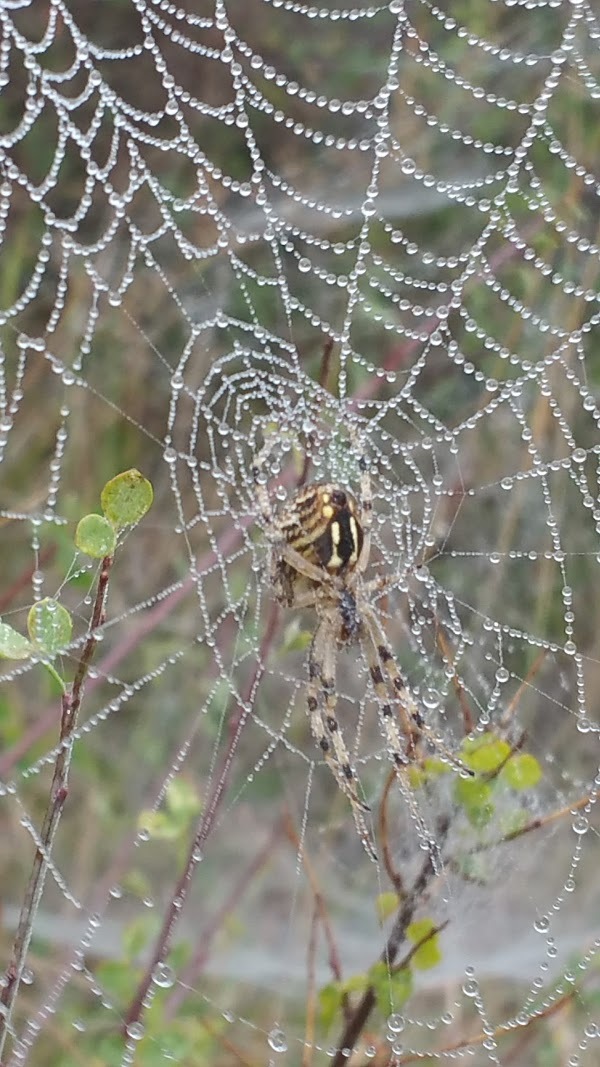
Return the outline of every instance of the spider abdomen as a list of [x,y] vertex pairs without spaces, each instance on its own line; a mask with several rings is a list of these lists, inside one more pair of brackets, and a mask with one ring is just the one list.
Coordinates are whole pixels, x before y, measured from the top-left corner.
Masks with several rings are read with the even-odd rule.
[[341,573],[354,568],[360,555],[363,539],[363,531],[357,516],[358,510],[357,503],[352,494],[332,484],[312,484],[299,492],[281,517],[280,523],[283,534],[288,544],[308,561],[324,568],[331,573]]

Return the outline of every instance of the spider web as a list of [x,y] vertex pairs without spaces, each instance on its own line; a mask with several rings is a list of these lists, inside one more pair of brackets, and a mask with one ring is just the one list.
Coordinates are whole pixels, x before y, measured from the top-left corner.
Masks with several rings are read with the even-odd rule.
[[[117,5],[9,0],[1,5],[0,529],[3,546],[2,619],[23,632],[30,603],[47,595],[64,600],[81,627],[62,666],[71,677],[90,613],[94,571],[73,551],[73,528],[115,472],[137,466],[155,485],[154,509],[118,550],[101,644],[87,685],[64,813],[49,854],[47,880],[2,1057],[2,1064],[323,1063],[402,1064],[421,1054],[479,1064],[594,1064],[597,1060],[597,836],[592,814],[598,786],[599,423],[600,419],[598,177],[599,15],[586,0],[435,5],[424,0],[338,7],[279,0],[200,4],[125,0]],[[449,774],[428,790],[391,784],[385,804],[387,846],[406,888],[437,848],[435,869],[414,912],[442,926],[440,964],[416,974],[413,995],[403,1004],[385,948],[393,920],[377,908],[394,887],[384,862],[370,863],[356,835],[349,808],[311,739],[305,708],[306,654],[314,617],[278,609],[269,590],[265,533],[258,519],[251,466],[265,439],[272,442],[267,474],[276,509],[304,478],[357,487],[359,465],[348,427],[359,431],[369,460],[374,493],[373,573],[394,577],[374,607],[431,737],[455,753],[466,730],[502,730],[540,760],[544,779],[497,810],[496,838],[539,819],[541,828],[473,853],[473,830],[459,816]],[[3,947],[8,960],[58,753],[59,698],[37,663],[2,661]],[[377,834],[390,762],[366,665],[353,648],[339,652],[338,715]],[[348,1016],[382,951],[390,995],[344,1052]],[[350,977],[359,976],[332,1020],[325,1007]],[[552,1021],[567,1001],[572,1009],[560,1033]]]

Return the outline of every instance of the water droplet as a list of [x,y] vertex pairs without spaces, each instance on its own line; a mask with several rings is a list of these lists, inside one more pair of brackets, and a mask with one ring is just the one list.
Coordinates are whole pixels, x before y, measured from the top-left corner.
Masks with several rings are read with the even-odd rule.
[[441,700],[439,692],[434,689],[425,689],[421,696],[421,702],[426,709],[433,710],[439,707]]
[[126,1035],[133,1041],[139,1041],[143,1038],[145,1031],[143,1024],[138,1021],[136,1021],[129,1024],[126,1028]]
[[270,1048],[277,1052],[286,1052],[288,1048],[287,1040],[284,1032],[278,1027],[274,1027],[269,1033],[267,1038]]
[[405,1027],[405,1019],[401,1014],[393,1013],[388,1017],[387,1022],[388,1029],[393,1033],[398,1033],[403,1031]]
[[161,961],[162,962],[157,963],[152,973],[152,979],[155,985],[161,988],[169,988],[174,984],[175,978],[173,970],[169,965]]
[[586,833],[589,829],[589,819],[582,813],[578,813],[575,817],[572,824],[573,831],[577,834],[582,835]]

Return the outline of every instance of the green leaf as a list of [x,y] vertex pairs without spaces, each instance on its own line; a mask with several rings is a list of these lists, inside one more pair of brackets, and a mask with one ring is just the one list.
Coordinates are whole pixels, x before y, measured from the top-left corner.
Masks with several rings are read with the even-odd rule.
[[400,968],[396,973],[391,973],[387,964],[379,962],[368,971],[369,984],[373,987],[379,1010],[385,1015],[389,1014],[391,1007],[395,1010],[403,1005],[412,996],[413,986],[413,977],[409,967]]
[[144,872],[134,868],[125,874],[122,883],[123,890],[128,893],[142,900],[152,897],[152,885],[150,880]]
[[456,801],[464,810],[471,825],[477,828],[482,828],[490,821],[494,812],[494,806],[491,801],[492,795],[492,789],[489,783],[478,780],[460,778],[454,782],[454,796]]
[[75,544],[78,549],[93,558],[98,559],[113,555],[116,547],[116,535],[114,527],[106,517],[91,513],[83,517],[78,524],[75,535]]
[[134,961],[143,956],[148,945],[154,938],[159,928],[159,921],[157,916],[149,915],[136,919],[124,928],[122,935],[123,950],[126,960]]
[[388,986],[388,1007],[390,995],[394,1009],[400,1007],[409,1000],[413,991],[413,976],[411,970],[407,967],[403,967],[391,976],[391,990]]
[[19,660],[29,658],[35,650],[28,639],[15,630],[9,625],[4,623],[0,623],[0,657]]
[[163,811],[142,810],[139,815],[138,820],[138,826],[140,830],[146,831],[150,838],[157,840],[177,840],[182,832],[182,828],[178,820],[174,818],[170,813]]
[[504,814],[500,821],[499,829],[503,835],[509,835],[522,830],[529,822],[529,816],[527,812],[521,809],[517,809]]
[[537,759],[532,754],[524,753],[515,755],[507,762],[501,773],[501,777],[512,789],[519,790],[533,788],[542,779],[542,769]]
[[423,787],[426,783],[428,779],[426,771],[416,764],[411,764],[407,769],[408,780],[411,789],[415,791]]
[[363,993],[370,983],[370,977],[366,974],[362,973],[351,976],[343,982],[342,987],[344,993],[349,994],[358,992],[359,993]]
[[319,1006],[319,1016],[321,1027],[327,1032],[333,1024],[339,1012],[343,995],[340,982],[331,983],[320,989],[318,996]]
[[105,484],[101,494],[101,505],[105,516],[116,530],[139,522],[149,509],[153,500],[153,491],[151,483],[135,468],[118,475]]
[[[120,960],[112,961],[99,961],[96,966],[95,972],[104,989],[113,997],[125,998],[127,994],[128,984],[130,988],[131,978],[131,970],[129,962],[125,962]],[[143,943],[139,948],[144,948]]]
[[463,875],[465,879],[487,884],[489,877],[489,869],[485,858],[481,855],[468,855],[457,858],[457,869],[458,873]]
[[285,629],[280,648],[285,653],[296,651],[305,651],[311,642],[312,636],[311,632],[301,627],[299,619],[295,618]]
[[416,944],[426,938],[427,939],[415,952],[411,960],[412,965],[417,969],[422,970],[430,969],[436,966],[441,962],[442,957],[438,933],[432,933],[435,929],[435,924],[429,917],[413,922],[407,929],[407,938]]
[[380,921],[384,921],[396,912],[399,904],[399,898],[397,893],[389,891],[379,894],[376,900],[376,910]]
[[72,634],[72,620],[69,612],[60,604],[52,598],[46,598],[34,604],[28,614],[27,627],[30,638],[36,648],[49,656],[53,656],[69,644]]
[[164,800],[164,807],[161,811],[144,810],[139,814],[138,827],[147,831],[151,838],[163,840],[176,840],[186,833],[193,817],[200,811],[201,805],[197,792],[191,784],[182,777],[178,777],[170,782],[167,788]]
[[432,757],[427,757],[424,761],[424,769],[429,776],[434,777],[445,774],[452,773],[453,769],[448,763],[438,758]]
[[503,739],[497,737],[492,733],[488,732],[478,736],[465,739],[461,747],[461,760],[473,771],[481,774],[492,773],[500,767],[511,753],[510,745]]
[[172,780],[167,787],[166,796],[166,805],[173,815],[180,816],[185,816],[187,821],[188,816],[193,815],[199,812],[201,805],[197,792],[190,782],[181,776]]

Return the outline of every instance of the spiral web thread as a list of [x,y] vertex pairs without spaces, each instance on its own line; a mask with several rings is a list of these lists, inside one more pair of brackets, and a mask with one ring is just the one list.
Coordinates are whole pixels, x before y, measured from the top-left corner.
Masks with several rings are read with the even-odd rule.
[[[394,576],[374,607],[432,738],[456,752],[466,724],[523,739],[544,768],[543,783],[496,813],[495,836],[538,817],[546,828],[466,861],[472,836],[456,814],[448,775],[429,792],[397,783],[389,792],[387,841],[405,880],[436,854],[426,910],[443,928],[441,964],[420,976],[408,1005],[398,1004],[396,985],[353,1044],[356,1063],[409,1063],[415,1050],[481,1064],[520,1063],[518,1041],[536,1015],[546,1022],[577,985],[579,1001],[555,1061],[579,1067],[597,1062],[597,1017],[583,993],[597,966],[594,804],[597,792],[600,358],[598,354],[600,18],[591,3],[561,0],[445,5],[420,0],[344,8],[274,0],[186,5],[129,0],[113,5],[15,0],[1,4],[0,528],[4,552],[3,620],[23,631],[27,607],[42,596],[62,598],[82,626],[63,662],[66,675],[80,650],[95,569],[72,555],[72,527],[107,478],[131,465],[155,484],[155,508],[117,554],[107,619],[75,739],[69,798],[49,855],[47,882],[2,1059],[5,1064],[182,1062],[342,1063],[343,1016],[325,1024],[322,990],[375,964],[390,932],[375,904],[391,888],[385,869],[364,856],[347,807],[309,733],[305,709],[305,658],[312,618],[276,609],[268,585],[266,531],[258,519],[251,466],[266,440],[271,443],[266,471],[276,511],[302,477],[357,487],[359,470],[350,424],[364,441],[374,492],[373,572]],[[6,661],[1,796],[7,959],[57,754],[57,711],[38,664]],[[339,717],[375,826],[390,762],[365,664],[352,649],[338,657]]]

